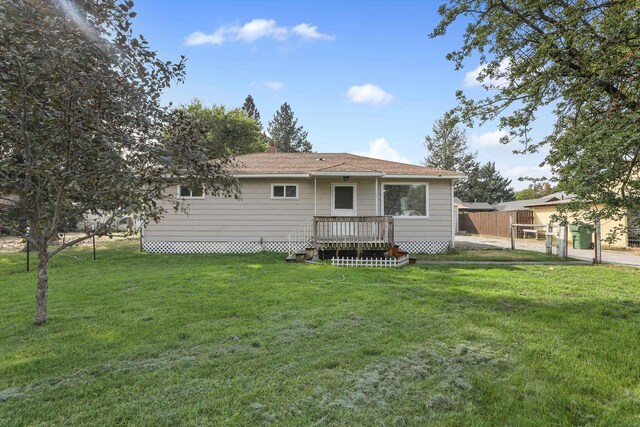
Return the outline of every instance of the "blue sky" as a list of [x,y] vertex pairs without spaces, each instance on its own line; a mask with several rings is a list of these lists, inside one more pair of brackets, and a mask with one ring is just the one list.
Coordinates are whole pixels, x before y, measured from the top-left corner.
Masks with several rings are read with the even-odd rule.
[[[445,59],[445,54],[461,44],[462,26],[455,27],[443,37],[429,39],[428,34],[438,22],[437,1],[314,1],[173,1],[139,0],[135,7],[134,32],[143,34],[164,60],[175,60],[182,54],[188,58],[186,83],[167,90],[164,101],[182,105],[197,97],[207,105],[222,104],[231,107],[240,107],[248,93],[253,96],[265,126],[282,103],[289,102],[301,126],[307,130],[315,152],[348,152],[419,164],[426,154],[423,144],[424,136],[430,133],[433,122],[455,105],[455,91],[462,88],[471,95],[482,96],[485,91],[473,81],[473,72],[480,64],[470,61],[463,70],[456,72],[452,64]],[[470,148],[478,151],[479,161],[495,161],[500,172],[512,179],[515,188],[524,188],[528,184],[517,181],[518,176],[539,176],[544,174],[537,166],[542,159],[541,155],[512,155],[514,147],[497,144],[500,134],[495,126],[486,125],[481,128],[467,129]],[[550,120],[540,120],[536,134],[544,135],[551,125]]]

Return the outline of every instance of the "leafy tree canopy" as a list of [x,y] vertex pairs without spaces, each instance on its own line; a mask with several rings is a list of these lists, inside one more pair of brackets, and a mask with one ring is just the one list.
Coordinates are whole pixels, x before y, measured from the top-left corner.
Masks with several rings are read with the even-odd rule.
[[[630,209],[640,208],[640,15],[639,3],[635,0],[577,0],[567,1],[533,0],[454,0],[438,8],[442,18],[431,37],[443,36],[449,27],[457,21],[467,23],[461,47],[446,56],[461,70],[465,59],[478,55],[483,66],[478,79],[493,94],[483,99],[470,99],[461,90],[457,94],[459,104],[454,111],[455,115],[469,125],[476,121],[499,120],[501,128],[508,129],[510,135],[504,140],[518,140],[524,144],[521,152],[535,152],[542,146],[548,146],[549,153],[545,160],[557,178],[559,189],[578,195],[578,201],[568,207],[574,209],[591,208],[591,216],[618,217]],[[552,107],[556,120],[551,132],[539,141],[532,140],[530,132],[539,111]],[[596,208],[604,203],[605,209]]]
[[[171,177],[179,176],[191,186],[205,186],[208,192],[228,196],[236,194],[236,180],[224,171],[233,160],[224,156],[210,162],[206,148],[193,135],[189,122],[160,105],[160,95],[165,88],[184,79],[184,57],[176,62],[161,60],[142,35],[134,36],[131,21],[135,16],[132,0],[77,0],[73,2],[46,0],[3,0],[0,5],[3,28],[0,34],[0,201],[0,225],[7,231],[24,236],[38,253],[38,284],[36,296],[36,324],[45,324],[48,287],[48,265],[50,258],[65,248],[97,234],[106,234],[115,218],[126,213],[143,213],[147,220],[157,220],[164,214],[167,206],[180,207],[180,201],[165,191]],[[81,237],[55,247],[50,245],[62,225],[70,219],[88,212],[106,214],[107,218]],[[17,210],[25,215],[14,215]]]
[[536,182],[531,184],[530,184],[528,188],[515,192],[515,200],[526,200],[540,198],[553,193],[558,189],[549,182]]
[[266,151],[266,145],[263,140],[260,127],[256,120],[244,114],[242,110],[238,109],[227,110],[225,106],[218,106],[214,105],[210,108],[203,106],[200,100],[195,99],[189,104],[176,109],[184,120],[188,121],[198,141],[206,151],[207,157],[211,159],[224,158],[231,156]]
[[312,146],[308,139],[308,133],[304,131],[303,126],[297,126],[298,119],[294,117],[294,113],[288,103],[284,103],[276,113],[273,118],[269,123],[268,131],[270,135],[271,140],[275,145],[279,152],[311,152]]

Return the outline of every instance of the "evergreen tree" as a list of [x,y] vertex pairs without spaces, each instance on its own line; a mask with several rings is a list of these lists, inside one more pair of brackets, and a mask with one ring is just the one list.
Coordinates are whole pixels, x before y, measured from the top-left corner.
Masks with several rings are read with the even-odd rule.
[[257,108],[251,95],[248,95],[246,98],[242,107],[242,112],[244,116],[253,119],[257,122],[259,126],[261,131],[263,130],[263,126],[261,120],[260,114]]
[[469,175],[467,180],[457,193],[458,197],[463,200],[468,201],[486,202],[492,204],[501,202],[515,200],[514,191],[511,185],[511,180],[503,177],[495,168],[495,162],[488,162],[483,165],[474,169]]
[[427,135],[424,142],[427,152],[427,156],[423,162],[425,166],[430,167],[467,173],[477,167],[476,154],[468,151],[467,142],[465,131],[461,129],[457,126],[457,122],[445,116],[437,120],[432,127],[433,136]]
[[298,121],[294,116],[293,112],[289,104],[285,102],[276,113],[273,118],[269,123],[268,131],[272,142],[276,145],[278,152],[311,152],[312,148],[311,144],[307,139],[308,133],[304,130],[302,126],[297,126]]

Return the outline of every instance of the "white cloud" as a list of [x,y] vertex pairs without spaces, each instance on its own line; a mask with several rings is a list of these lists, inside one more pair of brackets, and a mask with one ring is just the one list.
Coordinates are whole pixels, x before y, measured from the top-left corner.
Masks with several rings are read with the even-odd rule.
[[251,43],[263,37],[269,37],[278,40],[284,40],[287,36],[287,29],[284,27],[278,27],[275,20],[255,19],[239,27],[231,27],[229,31],[237,33],[236,38],[247,43]]
[[224,30],[220,29],[212,34],[207,34],[200,32],[195,32],[189,35],[185,40],[185,44],[189,46],[205,44],[212,44],[219,45],[223,43],[225,40]]
[[486,64],[482,64],[473,70],[466,73],[463,82],[463,87],[484,86],[491,88],[498,88],[508,85],[508,80],[502,76],[509,68],[510,62],[508,59],[504,59],[500,64],[497,71],[500,76],[496,78],[489,76],[485,76],[483,81],[478,80],[486,68]]
[[278,91],[284,88],[284,84],[282,82],[276,81],[266,81],[264,84],[267,88],[273,91]]
[[392,101],[394,97],[379,87],[373,84],[365,84],[359,86],[355,85],[350,88],[347,93],[349,100],[355,103],[367,103],[377,105],[382,105]]
[[293,27],[292,31],[299,36],[304,39],[312,39],[331,40],[335,40],[335,35],[332,35],[321,33],[317,30],[317,26],[305,23],[301,23]]
[[261,89],[265,88],[274,91],[278,91],[282,90],[285,86],[283,82],[277,81],[269,81],[257,82],[253,81],[255,82],[251,82],[251,87],[255,89]]
[[218,45],[230,41],[241,41],[245,43],[252,43],[263,38],[270,38],[279,41],[283,41],[293,35],[306,40],[334,40],[335,36],[319,32],[317,26],[305,23],[299,24],[290,29],[282,26],[278,26],[275,20],[261,19],[255,19],[242,25],[223,25],[210,34],[206,34],[200,31],[192,33],[186,37],[185,44],[190,46],[208,44]]
[[529,177],[538,178],[545,177],[549,178],[552,174],[549,166],[547,165],[541,167],[535,164],[527,166],[517,166],[502,164],[500,165],[496,164],[496,169],[500,172],[502,176],[512,180],[512,185],[517,191],[528,187],[530,183],[529,181],[519,181],[519,178],[524,177]]
[[369,143],[369,150],[366,152],[353,152],[353,154],[365,156],[379,159],[405,163],[412,163],[407,157],[403,156],[390,146],[386,139],[382,138],[379,138]]
[[508,135],[506,131],[500,130],[496,130],[496,131],[479,134],[475,133],[471,135],[471,145],[475,147],[484,147],[497,146],[501,145],[500,140],[503,137]]

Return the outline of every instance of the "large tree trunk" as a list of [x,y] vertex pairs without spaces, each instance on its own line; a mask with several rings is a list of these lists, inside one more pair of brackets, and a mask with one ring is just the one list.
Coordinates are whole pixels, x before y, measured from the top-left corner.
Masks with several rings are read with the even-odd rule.
[[36,310],[35,325],[44,325],[47,321],[47,314],[46,310],[48,290],[48,263],[49,261],[47,249],[38,251],[38,282],[36,296]]

